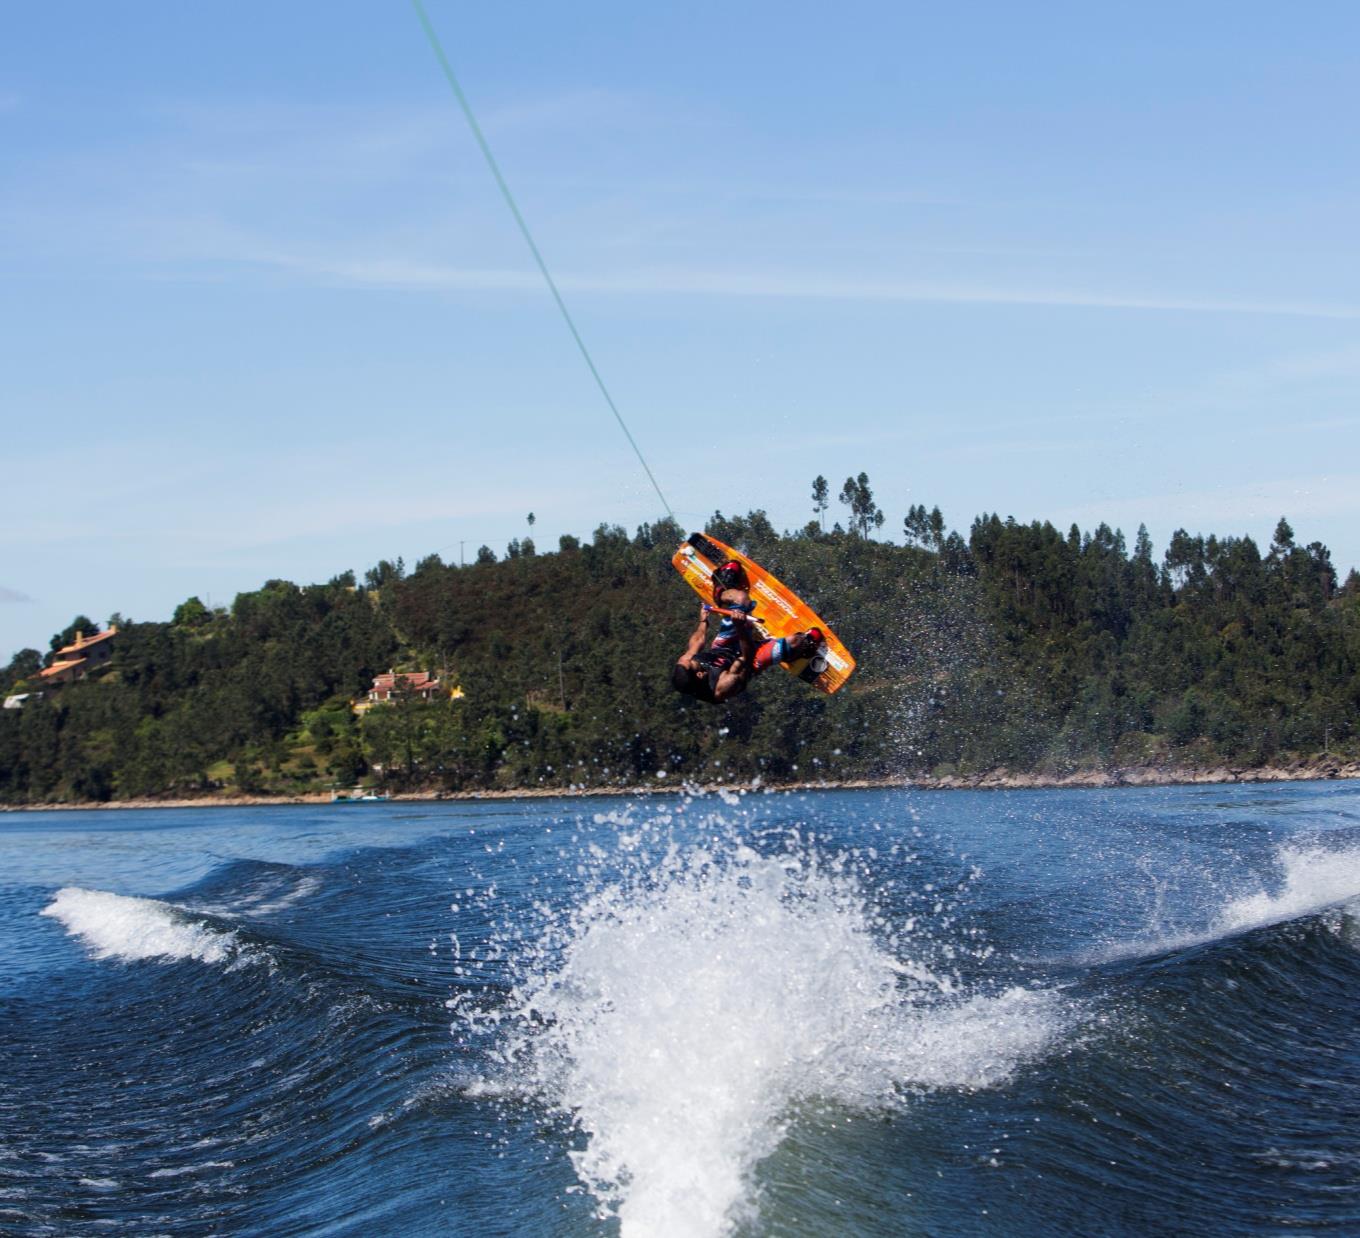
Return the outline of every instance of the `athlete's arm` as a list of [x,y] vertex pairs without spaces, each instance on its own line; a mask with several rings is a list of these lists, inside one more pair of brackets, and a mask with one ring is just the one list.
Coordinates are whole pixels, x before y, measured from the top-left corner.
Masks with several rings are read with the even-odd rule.
[[721,703],[731,697],[739,694],[745,689],[749,675],[744,665],[744,659],[739,659],[719,676],[713,690],[714,703]]
[[701,651],[706,642],[708,629],[707,618],[707,613],[701,606],[697,626],[690,636],[686,649],[679,659],[677,659],[678,663],[688,668],[694,656]]
[[736,623],[737,634],[741,647],[741,660],[748,669],[754,664],[755,646],[750,621]]

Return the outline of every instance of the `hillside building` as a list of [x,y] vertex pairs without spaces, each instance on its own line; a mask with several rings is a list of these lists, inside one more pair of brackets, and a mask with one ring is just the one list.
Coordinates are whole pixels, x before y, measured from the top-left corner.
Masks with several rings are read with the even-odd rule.
[[375,677],[366,697],[353,706],[354,712],[361,714],[376,705],[391,702],[395,696],[407,692],[424,701],[440,699],[459,699],[465,694],[460,687],[447,688],[441,679],[428,672],[397,672],[391,670]]
[[56,651],[54,662],[39,673],[39,680],[45,684],[53,685],[69,683],[83,678],[92,670],[106,663],[112,655],[114,641],[118,634],[118,627],[112,626],[105,631],[86,636],[83,631],[78,630],[72,643]]
[[367,699],[374,704],[389,701],[400,691],[405,690],[423,700],[431,700],[441,694],[441,681],[427,672],[398,672],[390,671],[376,676]]

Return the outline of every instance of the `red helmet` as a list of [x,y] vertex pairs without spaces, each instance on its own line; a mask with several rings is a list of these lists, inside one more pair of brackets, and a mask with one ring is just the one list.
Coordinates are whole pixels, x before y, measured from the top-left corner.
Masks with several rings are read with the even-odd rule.
[[741,563],[735,560],[729,560],[718,567],[713,571],[712,578],[715,600],[719,598],[724,591],[730,589],[747,589],[749,585],[747,574]]

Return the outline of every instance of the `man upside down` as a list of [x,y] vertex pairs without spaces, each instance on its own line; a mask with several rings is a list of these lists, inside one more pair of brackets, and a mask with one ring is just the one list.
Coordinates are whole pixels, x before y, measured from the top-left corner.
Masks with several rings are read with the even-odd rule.
[[[712,572],[714,605],[702,604],[698,624],[673,669],[671,681],[675,690],[710,703],[719,704],[743,692],[752,677],[776,663],[811,656],[825,639],[820,629],[813,628],[786,638],[772,638],[757,643],[748,616],[755,610],[749,596],[749,582],[742,565],[733,559]],[[708,618],[715,612],[722,618],[717,632],[708,646]]]

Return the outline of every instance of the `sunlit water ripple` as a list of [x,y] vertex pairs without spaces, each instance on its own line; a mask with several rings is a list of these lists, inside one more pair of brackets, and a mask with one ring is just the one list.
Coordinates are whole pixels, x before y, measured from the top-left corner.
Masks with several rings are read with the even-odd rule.
[[1352,994],[1360,978],[1360,790],[1338,783],[1278,787],[1003,793],[825,792],[595,800],[20,814],[0,817],[0,1234],[760,1234],[1260,1234],[1303,1227],[1360,1233],[1360,1039]]

